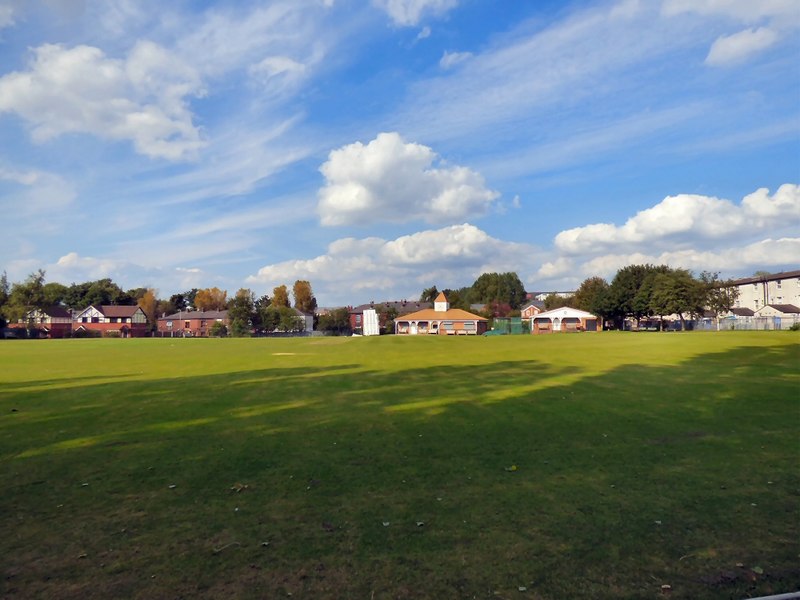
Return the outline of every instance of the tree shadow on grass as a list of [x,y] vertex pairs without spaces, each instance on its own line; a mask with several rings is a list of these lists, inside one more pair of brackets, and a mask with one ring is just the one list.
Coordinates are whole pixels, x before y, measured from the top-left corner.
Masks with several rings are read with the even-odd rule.
[[[160,381],[127,381],[66,389],[52,401],[60,407],[79,401],[88,407],[47,426],[5,414],[0,422],[2,554],[11,557],[3,589],[6,595],[65,597],[273,597],[289,593],[302,597],[508,597],[523,587],[540,597],[654,597],[668,584],[673,598],[740,597],[798,589],[800,573],[795,569],[798,537],[797,350],[788,348],[746,348],[698,357],[671,367],[624,366],[599,375],[528,360],[392,371],[363,371],[356,366],[279,368]],[[14,404],[39,406],[41,391],[22,391],[12,397]]]

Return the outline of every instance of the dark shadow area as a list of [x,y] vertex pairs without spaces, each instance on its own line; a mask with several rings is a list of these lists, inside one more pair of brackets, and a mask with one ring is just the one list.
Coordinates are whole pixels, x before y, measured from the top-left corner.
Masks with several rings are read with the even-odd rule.
[[102,598],[243,597],[388,598],[517,597],[522,586],[532,598],[654,598],[669,584],[671,598],[745,597],[800,590],[800,514],[798,349],[751,347],[700,356],[670,367],[624,366],[598,375],[530,360],[391,371],[363,371],[357,366],[274,368],[189,378],[103,383],[71,387],[0,393],[0,552],[7,559],[0,587],[3,597]]

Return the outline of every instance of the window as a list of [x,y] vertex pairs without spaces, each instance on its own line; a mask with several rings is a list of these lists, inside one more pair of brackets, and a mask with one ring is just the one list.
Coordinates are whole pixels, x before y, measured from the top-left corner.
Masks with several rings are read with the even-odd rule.
[[92,323],[99,323],[100,321],[98,317],[92,317],[91,320]]
[[111,317],[110,320],[111,323],[116,323],[118,322],[118,318],[114,317]]
[[776,283],[777,289],[781,289],[781,280],[776,280]]
[[191,322],[187,320],[185,323],[184,328],[186,329],[190,329],[191,327]]

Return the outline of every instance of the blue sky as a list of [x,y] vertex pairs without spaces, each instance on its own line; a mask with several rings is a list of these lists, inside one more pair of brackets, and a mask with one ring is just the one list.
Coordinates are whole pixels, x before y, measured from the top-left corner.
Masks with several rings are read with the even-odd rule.
[[700,0],[548,2],[490,2],[483,0],[297,0],[209,2],[130,0],[0,0],[0,209],[4,217],[0,265],[14,282],[43,267],[49,280],[70,283],[110,276],[124,287],[152,286],[163,296],[192,287],[250,288],[260,294],[302,278],[310,281],[321,306],[416,297],[425,286],[461,287],[488,271],[516,271],[529,291],[574,289],[587,276],[611,277],[626,264],[649,262],[738,276],[800,267],[800,4],[794,0]]

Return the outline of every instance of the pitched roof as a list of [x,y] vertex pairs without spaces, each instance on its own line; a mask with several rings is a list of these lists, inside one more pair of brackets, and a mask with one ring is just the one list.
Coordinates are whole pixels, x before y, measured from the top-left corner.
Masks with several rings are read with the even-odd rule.
[[754,316],[755,313],[752,309],[744,307],[737,307],[731,309],[731,313],[737,316]]
[[99,311],[107,317],[132,317],[134,313],[141,308],[137,306],[108,305],[104,305],[99,307],[95,306]]
[[785,314],[800,314],[800,308],[794,305],[790,304],[768,304],[763,308],[770,307],[776,310]]
[[769,281],[773,281],[794,278],[800,278],[800,270],[795,270],[791,271],[781,272],[763,276],[748,277],[731,281],[735,285],[741,285]]
[[446,302],[448,301],[444,292],[439,292],[434,302],[438,303],[442,302]]
[[72,316],[69,310],[63,307],[54,305],[44,308],[39,309],[35,309],[29,312],[34,312],[37,310],[48,316],[58,318],[68,318]]
[[402,318],[398,317],[395,321],[429,321],[433,320],[460,321],[487,321],[488,319],[468,312],[461,309],[451,308],[446,311],[436,311],[430,307],[419,311],[403,315]]

